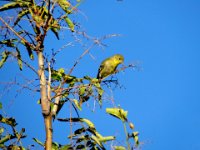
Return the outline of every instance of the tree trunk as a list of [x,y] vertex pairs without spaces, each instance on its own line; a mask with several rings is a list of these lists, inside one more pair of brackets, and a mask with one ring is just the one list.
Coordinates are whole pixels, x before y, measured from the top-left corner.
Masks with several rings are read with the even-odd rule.
[[42,113],[44,117],[45,128],[46,136],[45,149],[48,150],[52,150],[52,119],[50,109],[50,101],[47,96],[47,83],[44,71],[44,59],[43,54],[40,50],[38,53],[38,63],[39,67],[38,74],[40,81],[40,87],[41,103]]

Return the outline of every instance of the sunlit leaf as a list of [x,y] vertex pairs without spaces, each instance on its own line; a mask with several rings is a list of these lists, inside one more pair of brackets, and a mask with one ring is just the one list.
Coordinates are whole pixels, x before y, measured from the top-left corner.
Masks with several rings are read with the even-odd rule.
[[0,130],[0,135],[4,132],[4,128],[1,127]]
[[3,44],[9,47],[15,47],[14,41],[15,42],[19,40],[16,39],[9,39],[1,41],[0,40],[0,44]]
[[111,141],[115,139],[115,136],[107,136],[99,138],[100,141],[103,142]]
[[18,23],[21,19],[21,18],[29,13],[29,10],[27,9],[25,10],[23,10],[18,13],[16,21],[15,20],[14,25],[17,25]]
[[60,71],[52,70],[51,72],[51,76],[53,80],[60,81],[62,80],[62,75],[63,77],[62,73],[58,72]]
[[4,108],[3,107],[2,103],[0,101],[0,109]]
[[83,133],[87,130],[85,128],[82,128],[78,129],[74,131],[74,135],[78,135]]
[[110,141],[115,139],[115,137],[113,136],[103,136],[98,132],[97,132],[95,128],[88,128],[87,131],[88,131],[97,137],[100,142],[105,142]]
[[129,112],[122,110],[124,109],[118,108],[107,108],[106,111],[107,113],[116,117],[122,121],[124,122],[127,121],[127,113]]
[[102,148],[104,148],[103,143],[102,145],[101,141],[99,141],[98,137],[97,137],[93,135],[91,137],[92,141],[93,140]]
[[82,110],[82,108],[78,100],[74,99],[73,100],[73,101],[76,107],[80,110]]
[[68,75],[64,75],[64,78],[63,76],[65,83],[70,83],[75,81],[76,79],[76,77],[74,76]]
[[52,150],[59,150],[59,144],[57,142],[53,142],[52,145]]
[[29,9],[29,10],[32,17],[35,22],[37,27],[43,26],[44,25],[46,20],[45,21],[44,16],[47,18],[48,17],[43,14],[47,14],[48,13],[45,7],[42,7],[34,5],[34,7],[33,5],[31,9]]
[[52,32],[54,33],[58,40],[59,40],[59,36],[58,31],[60,30],[60,26],[57,20],[52,17],[54,16],[51,16],[51,22],[49,24]]
[[74,31],[74,24],[71,20],[70,18],[66,17],[65,20],[69,28],[73,33]]
[[33,60],[34,58],[34,57],[31,47],[27,42],[26,44],[23,40],[21,41],[20,41],[26,48],[27,51],[30,59]]
[[60,147],[59,150],[72,150],[74,148],[70,145],[64,145]]
[[139,144],[139,136],[138,138],[139,132],[133,132],[131,135],[133,138],[135,142],[136,146],[140,145]]
[[63,75],[65,71],[64,68],[60,68],[58,71],[59,73]]
[[52,26],[51,30],[55,35],[58,40],[59,40],[59,38],[58,29],[53,27]]
[[82,118],[80,119],[83,123],[84,122],[91,128],[95,128],[94,124],[89,120],[87,119]]
[[28,7],[31,3],[26,1],[15,1],[17,2],[12,2],[4,5],[1,7],[0,8],[0,12],[3,11],[16,8],[24,7]]
[[[11,139],[12,136],[11,134],[8,134],[2,137],[1,137],[1,139],[0,139],[0,146],[1,146],[1,144],[3,144]],[[0,147],[1,148],[1,147]]]
[[11,117],[12,118],[4,118],[1,114],[0,116],[0,122],[6,124],[13,126],[13,127],[17,125],[16,120],[15,119]]
[[35,138],[32,139],[37,143],[42,146],[44,146],[44,143]]
[[69,8],[71,5],[67,0],[57,0],[57,2],[59,5],[67,14],[70,13]]
[[82,85],[84,86],[80,86],[79,91],[79,95],[84,95],[86,90],[86,86]]
[[68,121],[73,122],[83,122],[87,124],[91,129],[95,129],[95,127],[93,123],[89,120],[84,118],[69,118],[63,119],[59,118],[56,120],[64,122],[70,122]]
[[92,80],[92,78],[88,76],[84,76],[83,78],[90,81]]
[[7,149],[10,150],[27,150],[25,148],[21,146],[13,145],[12,144],[8,146]]
[[41,99],[39,99],[38,101],[37,99],[37,104],[41,104]]
[[114,146],[114,150],[126,150],[126,148],[122,146]]
[[22,60],[20,52],[18,48],[16,48],[17,54],[17,59],[18,65],[20,70],[22,70]]

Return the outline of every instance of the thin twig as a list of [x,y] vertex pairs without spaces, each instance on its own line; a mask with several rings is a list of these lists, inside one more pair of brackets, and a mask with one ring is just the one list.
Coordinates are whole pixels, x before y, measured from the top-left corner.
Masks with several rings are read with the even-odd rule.
[[51,100],[51,68],[50,63],[48,63],[48,67],[49,75],[47,89],[47,96],[48,100]]
[[89,52],[96,44],[97,43],[93,43],[88,49],[86,49],[76,61],[73,66],[70,70],[68,74],[70,75],[73,71],[74,69],[80,61],[84,56],[85,55],[88,53],[89,53]]
[[7,24],[0,16],[0,19],[12,32],[18,37],[26,44],[31,47],[35,49],[35,48],[36,47],[31,44],[25,39],[16,32],[13,28],[8,25],[10,24]]

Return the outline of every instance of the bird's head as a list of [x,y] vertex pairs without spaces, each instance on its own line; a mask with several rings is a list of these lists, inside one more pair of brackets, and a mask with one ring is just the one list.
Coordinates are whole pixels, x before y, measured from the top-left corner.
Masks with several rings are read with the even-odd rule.
[[113,56],[114,60],[116,64],[120,64],[124,62],[124,58],[121,54],[117,54]]

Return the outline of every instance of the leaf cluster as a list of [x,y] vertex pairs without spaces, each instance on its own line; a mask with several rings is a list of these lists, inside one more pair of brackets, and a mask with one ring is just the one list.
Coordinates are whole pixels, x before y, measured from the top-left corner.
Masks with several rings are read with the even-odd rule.
[[[9,118],[2,115],[0,115],[0,148],[4,150],[11,149],[9,150],[19,149],[21,150],[26,149],[21,146],[19,146],[20,144],[21,139],[25,138],[26,137],[25,132],[25,128],[22,128],[21,131],[18,132],[16,129],[17,124],[15,119],[11,117]],[[3,107],[1,102],[0,105],[0,109],[4,108]]]

